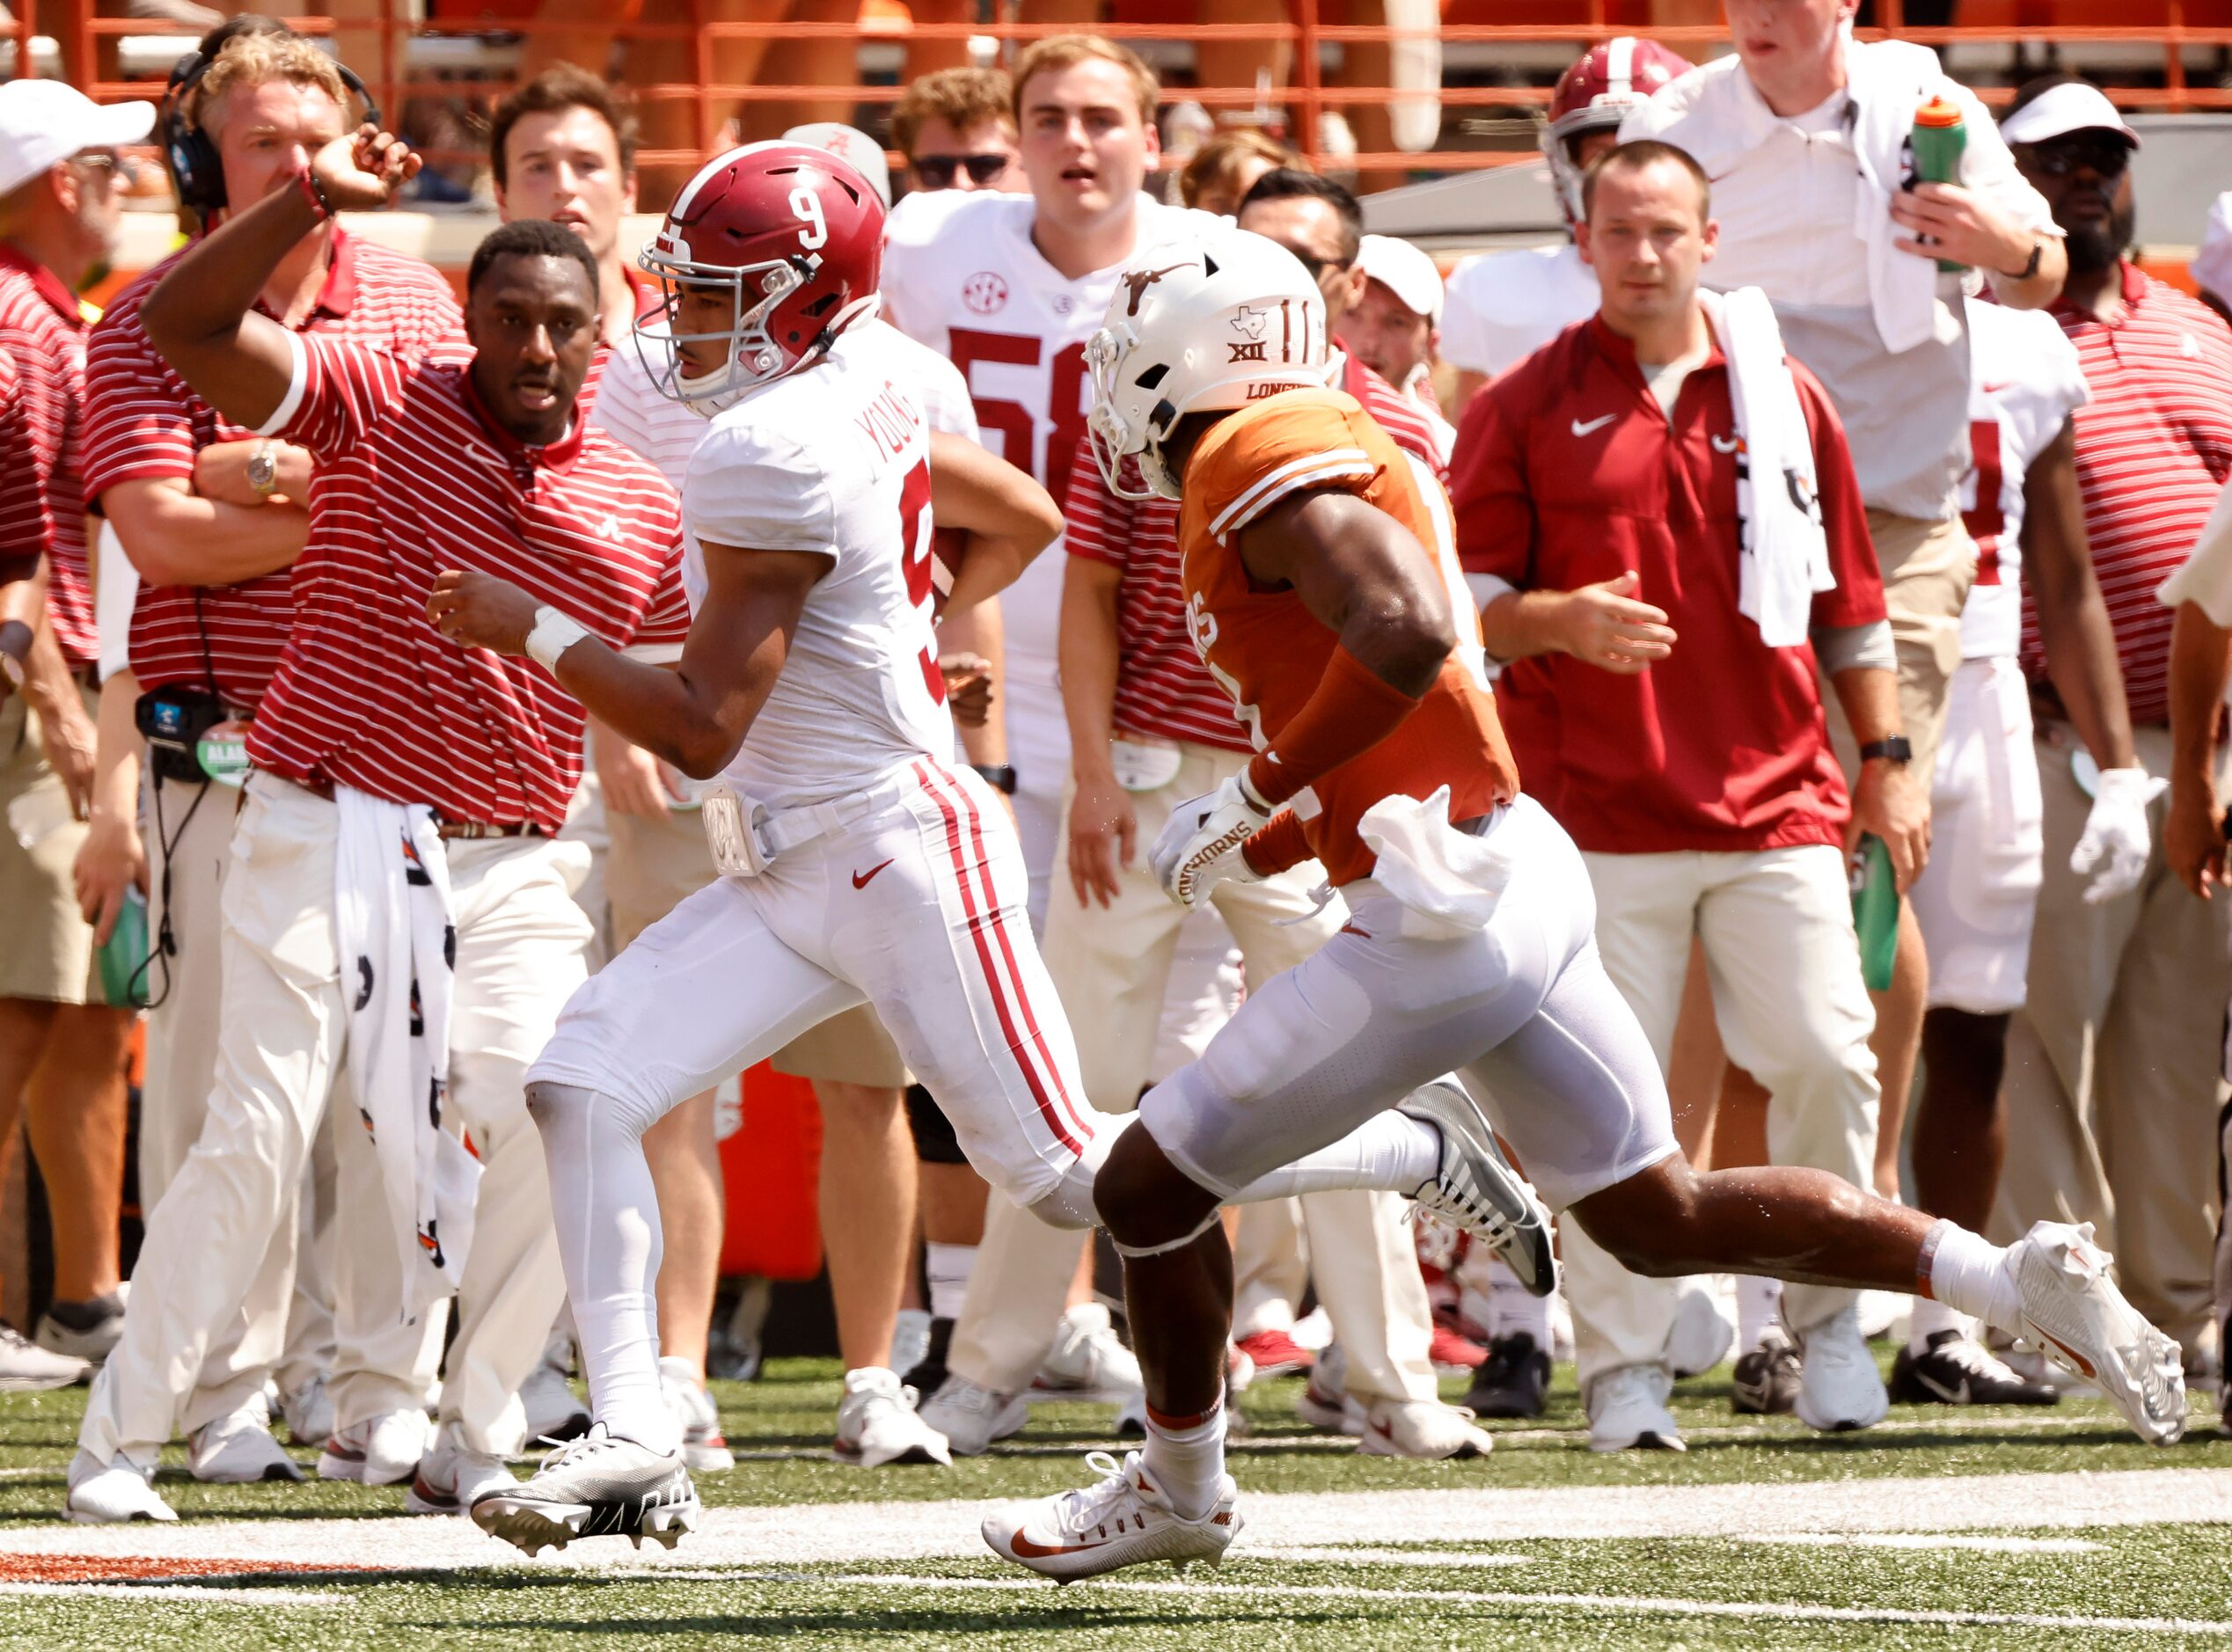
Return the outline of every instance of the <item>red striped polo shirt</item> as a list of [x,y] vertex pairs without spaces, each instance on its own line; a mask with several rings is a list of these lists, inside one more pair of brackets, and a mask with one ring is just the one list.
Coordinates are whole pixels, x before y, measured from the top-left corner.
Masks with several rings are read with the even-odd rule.
[[[2137,724],[2167,721],[2169,643],[2174,611],[2155,600],[2161,582],[2187,559],[2232,466],[2232,332],[2207,308],[2127,264],[2123,267],[2123,313],[2110,322],[2058,301],[2053,311],[2077,349],[2092,401],[2074,413],[2075,455],[2094,564],[2113,628],[2132,719]],[[2031,590],[2025,581],[2021,663],[2034,683],[2047,675]]]
[[435,575],[447,568],[477,569],[510,581],[617,648],[677,649],[690,622],[679,577],[680,506],[655,469],[579,418],[560,442],[530,449],[501,431],[483,411],[469,381],[470,350],[459,338],[413,364],[352,340],[315,333],[289,334],[297,352],[293,386],[264,431],[306,446],[317,458],[309,544],[294,569],[295,623],[248,742],[252,762],[295,781],[335,780],[391,800],[426,802],[449,821],[560,827],[581,776],[583,710],[538,662],[456,646],[427,622],[423,608]]
[[[1112,725],[1119,732],[1248,752],[1252,747],[1233,711],[1232,699],[1204,669],[1186,628],[1177,530],[1179,504],[1159,498],[1139,501],[1121,498],[1106,486],[1087,437],[1080,440],[1069,471],[1064,509],[1066,552],[1118,569],[1117,609],[1119,664]],[[1442,472],[1431,427],[1384,377],[1350,356],[1343,379],[1393,440]],[[1126,460],[1127,485],[1141,486],[1135,462]]]
[[30,431],[29,413],[20,393],[20,382],[11,355],[0,350],[0,583],[34,576],[52,527],[45,490]]
[[[140,305],[182,252],[136,279],[121,293],[91,335],[87,353],[85,491],[91,509],[113,486],[141,479],[192,479],[196,454],[204,445],[245,439],[251,433],[226,422],[174,373],[150,343],[140,321]],[[135,598],[129,637],[129,663],[143,686],[214,682],[229,703],[253,709],[277,665],[294,613],[289,572],[282,571],[229,586],[143,586]],[[457,332],[460,313],[448,281],[432,266],[334,227],[327,278],[299,328],[380,345],[407,362]]]
[[14,554],[45,554],[48,562],[48,616],[63,655],[72,668],[91,665],[98,654],[82,503],[83,405],[86,319],[77,298],[52,273],[6,245],[0,245],[0,350],[12,358],[22,437],[31,465],[29,475],[13,478],[10,528],[40,533],[38,541],[11,539],[6,548]]

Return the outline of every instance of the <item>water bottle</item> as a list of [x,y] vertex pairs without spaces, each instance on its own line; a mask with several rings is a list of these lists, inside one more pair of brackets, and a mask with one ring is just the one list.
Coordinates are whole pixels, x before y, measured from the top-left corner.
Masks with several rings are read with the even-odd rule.
[[[1965,131],[1960,107],[1943,97],[1933,97],[1918,109],[1909,140],[1918,181],[1957,183],[1965,143]],[[1958,273],[1965,267],[1960,263],[1941,258],[1936,264],[1941,272]]]
[[98,950],[98,964],[106,1001],[110,1007],[144,1007],[147,1001],[147,962],[150,954],[147,899],[135,886],[128,886],[109,938]]
[[1864,832],[1852,860],[1850,878],[1855,925],[1859,941],[1864,983],[1871,992],[1886,992],[1892,983],[1897,948],[1899,899],[1886,844],[1877,835]]

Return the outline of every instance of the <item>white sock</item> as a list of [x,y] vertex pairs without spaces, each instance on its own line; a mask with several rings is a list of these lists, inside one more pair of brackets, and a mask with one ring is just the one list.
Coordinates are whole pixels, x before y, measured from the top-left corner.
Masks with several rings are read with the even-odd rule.
[[1769,1332],[1779,1328],[1782,1282],[1771,1277],[1747,1275],[1737,1276],[1736,1288],[1738,1323],[1738,1355],[1747,1353],[1759,1348]]
[[1910,1352],[1920,1355],[1928,1351],[1929,1339],[1933,1334],[1950,1330],[1966,1334],[1970,1329],[1966,1317],[1941,1301],[1918,1296],[1913,1301],[1907,1346]]
[[1389,1110],[1375,1115],[1345,1137],[1256,1180],[1237,1191],[1229,1202],[1248,1203],[1321,1191],[1363,1189],[1410,1193],[1434,1174],[1439,1165],[1440,1135],[1431,1125]]
[[2006,1263],[2007,1251],[1950,1220],[1941,1219],[1930,1229],[1922,1244],[1929,1295],[1943,1305],[1998,1329],[2019,1335],[2023,1330],[2018,1289]]
[[1197,1519],[1212,1509],[1222,1491],[1226,1413],[1220,1401],[1204,1419],[1166,1419],[1149,1407],[1143,1454],[1143,1475],[1147,1484],[1162,1494],[1182,1518]]
[[1547,1354],[1551,1349],[1550,1297],[1538,1297],[1529,1292],[1509,1265],[1499,1257],[1490,1261],[1489,1281],[1489,1317],[1487,1327],[1494,1339],[1522,1332],[1532,1336],[1537,1348]]
[[930,1312],[933,1318],[957,1319],[960,1316],[977,1253],[977,1246],[925,1241],[925,1269],[927,1281]]
[[545,1145],[556,1235],[574,1315],[579,1358],[590,1390],[594,1418],[611,1433],[665,1454],[680,1449],[680,1425],[665,1399],[659,1368],[655,1285],[663,1252],[657,1198],[640,1142],[650,1120],[633,1118],[627,1104],[611,1096],[572,1086],[538,1085],[531,1091],[531,1108]]

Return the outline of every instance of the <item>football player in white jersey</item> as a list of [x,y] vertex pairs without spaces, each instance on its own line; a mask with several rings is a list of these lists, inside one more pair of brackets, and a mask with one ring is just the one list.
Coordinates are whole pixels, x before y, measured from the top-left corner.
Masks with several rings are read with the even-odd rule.
[[[2034,915],[2042,874],[2042,808],[2028,686],[2018,661],[2027,577],[2053,688],[2087,749],[2077,769],[2094,772],[2097,806],[2073,858],[2074,871],[2098,869],[2086,898],[2099,902],[2129,890],[2143,874],[2150,849],[2147,804],[2162,785],[2139,768],[2112,632],[2091,561],[2076,475],[2072,415],[2089,397],[2075,349],[2053,317],[1970,299],[1972,466],[1961,483],[1965,522],[1979,547],[1978,572],[1961,613],[1962,661],[1950,683],[1947,724],[1932,785],[1932,860],[1910,893],[1931,961],[1922,1041],[1924,1075],[1912,1128],[1914,1202],[1977,1229],[1992,1216],[2004,1146],[2005,1119],[2000,1098],[2009,1015],[2023,1004]],[[1892,1398],[1905,1403],[2053,1404],[2057,1390],[2019,1375],[1975,1341],[1969,1322],[1941,1303],[1919,1299],[1891,1381]]]
[[[532,656],[597,717],[696,778],[715,779],[702,806],[722,878],[679,904],[575,995],[528,1078],[528,1105],[544,1137],[558,1235],[596,1422],[523,1485],[494,1489],[473,1502],[475,1522],[530,1552],[584,1535],[651,1536],[670,1546],[698,1512],[675,1418],[661,1393],[654,1297],[662,1236],[641,1134],[671,1107],[838,1012],[867,1001],[943,1107],[971,1162],[1002,1194],[1057,1227],[1094,1224],[1093,1179],[1122,1126],[1084,1104],[1071,1036],[1022,916],[1024,875],[1012,827],[981,779],[948,765],[955,738],[933,649],[932,514],[968,533],[951,598],[962,606],[997,592],[1054,537],[1058,513],[1029,477],[965,442],[929,432],[894,344],[874,326],[883,213],[858,172],[823,151],[774,143],[732,150],[685,185],[645,259],[669,288],[666,391],[714,419],[684,476],[684,574],[694,623],[677,669],[640,668],[504,581],[453,569],[436,580],[428,618],[458,642]],[[1461,1096],[1433,1085],[1328,1148],[1240,1189],[1240,1201],[1347,1186],[1401,1190],[1492,1243],[1530,1242],[1548,1266],[1547,1220]]]

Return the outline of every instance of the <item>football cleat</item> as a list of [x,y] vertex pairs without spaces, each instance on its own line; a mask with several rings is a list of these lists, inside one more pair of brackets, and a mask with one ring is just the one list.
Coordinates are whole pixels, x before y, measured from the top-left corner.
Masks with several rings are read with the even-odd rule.
[[530,1480],[482,1492],[471,1503],[472,1518],[485,1532],[511,1543],[531,1557],[547,1546],[562,1550],[577,1537],[627,1536],[638,1549],[646,1537],[670,1550],[697,1523],[701,1506],[678,1451],[661,1454],[631,1440],[613,1436],[597,1423],[587,1434],[553,1451]]
[[1896,1357],[1890,1385],[1891,1397],[1902,1404],[2053,1406],[2060,1403],[2060,1392],[2050,1384],[2025,1379],[1959,1329],[1948,1329],[1931,1334],[1921,1353],[1904,1345]]
[[917,1409],[924,1423],[945,1439],[951,1453],[962,1456],[981,1456],[994,1442],[1019,1433],[1029,1418],[1028,1404],[1023,1398],[985,1389],[952,1372],[934,1393],[920,1402]]
[[1804,1371],[1797,1347],[1780,1328],[1767,1330],[1760,1344],[1739,1356],[1733,1366],[1731,1404],[1737,1414],[1755,1415],[1788,1414],[1796,1409]]
[[1094,1576],[1133,1565],[1167,1560],[1182,1570],[1195,1559],[1219,1564],[1243,1523],[1236,1507],[1236,1488],[1229,1476],[1224,1476],[1217,1500],[1204,1515],[1189,1520],[1180,1516],[1144,1475],[1142,1454],[1128,1452],[1121,1464],[1107,1452],[1094,1451],[1086,1461],[1102,1478],[1087,1488],[1004,1508],[985,1517],[982,1529],[986,1543],[1002,1558],[1061,1582]]
[[1458,1226],[1502,1256],[1530,1294],[1545,1297],[1556,1287],[1556,1268],[1548,1214],[1531,1188],[1505,1159],[1480,1110],[1454,1080],[1444,1078],[1420,1087],[1399,1104],[1396,1110],[1438,1130],[1442,1144],[1436,1174],[1408,1194],[1418,1207]]
[[1884,1420],[1890,1402],[1876,1361],[1861,1330],[1857,1304],[1798,1334],[1802,1371],[1793,1409],[1801,1421],[1824,1433],[1862,1430]]
[[1477,1417],[1504,1419],[1539,1418],[1545,1413],[1552,1361],[1529,1332],[1518,1331],[1492,1339],[1487,1361],[1478,1369],[1463,1403]]
[[2151,1444],[2169,1445],[2182,1436],[2185,1424],[2184,1384],[2179,1344],[2153,1327],[2127,1303],[2106,1273],[2112,1258],[2092,1242],[2092,1225],[2039,1222],[2008,1252],[2007,1262],[2017,1287],[2025,1334],[2038,1340],[2050,1358],[2097,1382],[2141,1437]]
[[845,1393],[839,1407],[833,1453],[838,1461],[862,1467],[876,1467],[892,1464],[929,1464],[950,1466],[952,1453],[946,1438],[919,1415],[912,1402],[914,1397],[901,1386],[896,1374],[886,1369],[868,1367],[848,1371],[845,1378]]
[[1676,1422],[1665,1403],[1672,1389],[1672,1373],[1663,1365],[1643,1364],[1623,1367],[1604,1373],[1591,1382],[1586,1398],[1592,1451],[1605,1453],[1628,1450],[1687,1451]]

